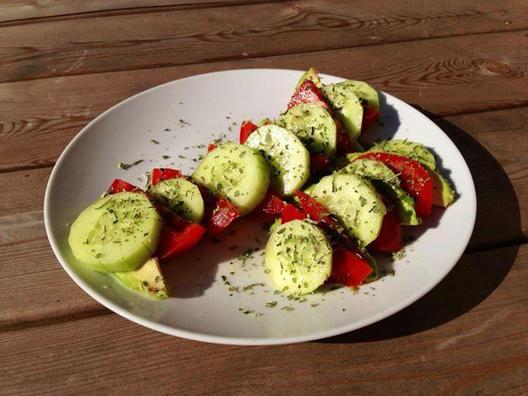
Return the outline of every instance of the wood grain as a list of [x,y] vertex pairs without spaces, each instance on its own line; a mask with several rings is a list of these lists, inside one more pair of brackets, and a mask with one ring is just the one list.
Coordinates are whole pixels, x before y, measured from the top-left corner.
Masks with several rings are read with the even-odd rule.
[[369,81],[377,87],[441,116],[466,112],[499,109],[514,106],[528,105],[528,45],[520,46],[522,42],[528,43],[527,32],[488,34],[484,40],[479,36],[472,36],[419,41],[314,53],[308,55],[295,55],[153,69],[65,77],[0,84],[0,170],[8,170],[53,164],[61,150],[82,127],[105,109],[135,93],[164,82],[199,73],[229,69],[268,67],[305,69],[312,65],[319,67],[322,72]]
[[528,312],[528,246],[490,251],[466,256],[440,285],[414,305],[386,320],[359,331],[317,342],[275,347],[245,347],[213,345],[194,342],[163,335],[141,327],[115,315],[110,315],[2,333],[0,337],[5,357],[0,384],[3,394],[40,393],[43,389],[51,393],[61,393],[67,385],[68,393],[157,394],[167,392],[194,395],[208,394],[297,395],[334,394],[522,394],[528,392],[528,332],[525,325]]
[[[85,18],[80,23],[77,19],[54,20],[48,22],[0,27],[0,42],[5,43],[0,50],[0,81],[12,81],[57,76],[170,66],[177,65],[326,50],[393,42],[480,33],[528,29],[528,19],[523,2],[519,0],[509,0],[502,2],[479,2],[478,7],[472,2],[431,2],[425,7],[417,7],[414,1],[382,2],[345,2],[337,0],[311,0],[302,2],[278,2],[192,10],[170,10],[158,12]],[[61,2],[44,8],[61,8]],[[464,68],[464,64],[455,63],[449,67]],[[101,7],[99,0],[93,7]]]
[[[70,315],[76,316],[100,307],[86,295],[67,277],[54,256],[45,235],[41,210],[45,185],[51,168],[0,173],[0,185],[15,186],[6,190],[0,202],[0,246],[3,265],[0,280],[4,293],[0,294],[0,326],[8,326]],[[525,108],[449,117],[435,120],[460,148],[470,167],[476,184],[478,203],[477,221],[474,233],[469,245],[470,251],[508,244],[526,242],[528,234],[528,147],[526,140],[528,129],[528,114]],[[489,215],[496,212],[496,208],[501,208],[500,215]]]
[[147,0],[93,0],[89,1],[81,0],[60,0],[56,1],[34,0],[7,0],[2,2],[2,12],[0,15],[0,22],[23,23],[29,23],[44,20],[49,22],[52,16],[55,21],[58,17],[81,18],[87,16],[98,15],[113,15],[127,13],[151,12],[172,10],[182,8],[198,8],[214,6],[226,6],[239,4],[271,2],[274,0]]

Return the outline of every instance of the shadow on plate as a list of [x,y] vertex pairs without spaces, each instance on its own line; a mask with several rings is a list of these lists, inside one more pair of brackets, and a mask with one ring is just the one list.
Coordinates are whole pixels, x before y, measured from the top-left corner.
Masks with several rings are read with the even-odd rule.
[[227,233],[216,238],[206,236],[199,247],[165,264],[163,268],[163,273],[168,285],[171,297],[188,298],[202,296],[205,290],[214,282],[218,268],[218,263],[234,260],[249,252],[263,248],[267,239],[267,232],[266,221],[255,216],[246,216],[233,224]]
[[[326,343],[349,343],[382,340],[401,337],[421,332],[438,326],[457,318],[481,303],[500,285],[512,267],[518,252],[518,245],[500,248],[503,244],[522,238],[519,204],[510,180],[496,159],[480,144],[468,134],[449,122],[430,113],[424,112],[451,138],[463,155],[471,170],[477,193],[477,216],[474,233],[465,254],[444,280],[431,291],[412,305],[388,318],[364,328],[345,334],[319,341]],[[496,214],[500,207],[500,217]]]

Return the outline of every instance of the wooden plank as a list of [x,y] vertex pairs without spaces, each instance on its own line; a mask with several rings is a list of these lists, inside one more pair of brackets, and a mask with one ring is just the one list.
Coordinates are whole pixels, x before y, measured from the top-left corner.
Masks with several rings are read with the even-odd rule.
[[50,20],[50,17],[56,18],[61,17],[79,18],[87,15],[108,15],[111,11],[111,15],[115,15],[118,13],[130,13],[164,11],[182,8],[191,8],[217,6],[226,6],[240,4],[269,2],[274,0],[154,0],[113,0],[110,2],[106,0],[93,0],[89,1],[81,0],[56,1],[34,0],[8,0],[2,2],[2,12],[0,15],[0,22],[22,23],[33,22],[43,19]]
[[[393,2],[345,2],[337,0],[311,0],[303,2],[275,2],[271,3],[172,11],[85,18],[81,23],[75,19],[53,20],[48,22],[0,27],[0,42],[5,43],[0,56],[0,81],[11,81],[47,77],[156,67],[315,51],[436,37],[528,29],[528,17],[523,0],[509,0],[499,3],[491,1],[475,3],[468,0],[454,3],[430,1],[419,8],[412,0]],[[455,60],[448,66],[457,69],[466,65]],[[485,59],[488,55],[484,52],[481,56]],[[521,49],[517,42],[515,49]]]
[[528,392],[528,333],[525,320],[528,314],[528,246],[512,247],[466,256],[441,284],[417,303],[388,319],[364,329],[324,341],[277,347],[254,347],[224,346],[193,342],[157,333],[127,321],[115,315],[110,315],[7,332],[0,334],[4,354],[10,358],[3,360],[0,384],[4,394],[39,393],[44,389],[51,393],[61,393],[67,383],[68,393],[157,394],[163,393],[208,394],[291,394],[295,395],[330,394],[522,394]]
[[319,67],[322,72],[370,81],[377,87],[442,116],[456,113],[497,109],[528,104],[528,78],[528,46],[519,46],[520,42],[527,40],[525,31],[482,36],[471,36],[410,42],[315,53],[264,58],[143,70],[65,77],[0,84],[0,171],[53,164],[61,150],[86,123],[107,108],[130,95],[161,83],[199,73],[228,69],[266,67],[306,69],[311,65]]
[[[52,253],[45,235],[41,210],[45,185],[51,168],[0,174],[0,185],[14,186],[6,190],[0,203],[0,255],[4,263],[0,277],[4,284],[4,293],[0,294],[0,325],[9,326],[33,321],[78,314],[101,308],[94,301],[83,293],[66,275]],[[526,140],[528,129],[528,114],[525,109],[513,109],[486,113],[453,116],[437,122],[456,143],[467,160],[476,183],[478,203],[477,224],[469,247],[471,251],[519,241],[524,242],[528,236],[528,147]],[[8,281],[17,278],[17,283]],[[495,214],[500,207],[500,215]]]

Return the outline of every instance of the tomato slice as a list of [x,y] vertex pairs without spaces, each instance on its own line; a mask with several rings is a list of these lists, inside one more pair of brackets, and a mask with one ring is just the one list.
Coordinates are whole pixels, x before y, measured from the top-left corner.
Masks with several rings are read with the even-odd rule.
[[213,143],[209,144],[208,143],[207,152],[213,151],[212,150],[216,149],[217,145]]
[[175,257],[195,247],[201,239],[206,230],[204,227],[196,223],[191,223],[181,230],[179,230],[169,225],[164,225],[161,232],[160,239],[157,250],[157,254],[161,261],[165,261]]
[[239,139],[241,144],[244,144],[248,138],[251,134],[253,132],[259,127],[250,121],[243,121],[241,125]]
[[115,179],[112,183],[108,191],[111,194],[113,194],[121,192],[137,192],[141,191],[139,188],[121,179]]
[[380,114],[380,112],[373,107],[367,105],[363,105],[363,111],[364,109],[363,115],[361,131],[365,130],[371,125],[379,118]]
[[235,220],[240,217],[240,213],[236,207],[228,200],[224,197],[219,197],[216,203],[216,207],[213,211],[210,218],[208,226],[208,232],[212,235],[217,235],[221,233]]
[[180,178],[184,177],[181,171],[175,169],[167,168],[154,168],[152,171],[151,175],[151,179],[150,181],[151,185],[155,185],[160,182],[166,180],[177,178]]
[[341,246],[337,246],[334,250],[333,255],[332,272],[329,280],[334,283],[338,283],[347,286],[357,286],[362,284],[373,271],[367,261],[363,259],[358,252],[354,252]]
[[314,174],[318,174],[324,172],[328,170],[330,165],[330,161],[329,157],[323,154],[319,153],[311,156],[310,161],[310,171]]
[[295,220],[302,220],[304,219],[308,216],[292,204],[287,204],[284,208],[281,215],[281,224],[284,224],[290,221]]
[[368,246],[372,246],[376,250],[382,252],[395,252],[401,250],[402,246],[402,230],[396,210],[392,209],[384,216],[380,232],[376,240],[375,240]]
[[302,208],[305,213],[314,221],[320,223],[324,223],[328,225],[333,228],[337,226],[336,222],[331,218],[326,208],[316,200],[307,194],[301,191],[297,191],[296,196],[299,200]]
[[280,198],[271,191],[268,192],[261,205],[260,206],[262,212],[268,215],[275,216],[280,216],[287,203]]
[[341,124],[336,124],[337,126],[336,143],[336,153],[339,155],[344,155],[346,154],[354,151],[354,148],[349,136],[348,135],[340,125]]
[[296,106],[303,103],[316,103],[325,108],[325,109],[329,109],[329,107],[325,100],[324,96],[317,86],[313,82],[309,80],[305,80],[299,87],[292,97],[288,105],[288,109]]
[[432,198],[433,186],[431,177],[425,168],[418,162],[407,157],[401,156],[395,154],[379,152],[368,152],[357,158],[372,158],[382,162],[397,173],[401,183],[401,187],[409,193],[415,200],[416,211],[419,216],[425,217],[430,215],[432,206]]

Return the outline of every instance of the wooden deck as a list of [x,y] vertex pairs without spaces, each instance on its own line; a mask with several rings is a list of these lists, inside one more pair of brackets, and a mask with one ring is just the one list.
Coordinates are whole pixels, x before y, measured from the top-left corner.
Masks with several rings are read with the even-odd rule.
[[[300,394],[528,394],[528,103],[528,4],[523,0],[489,1],[382,1],[378,2],[243,0],[170,0],[56,1],[7,0],[0,4],[0,185],[4,186],[0,199],[0,343],[2,352],[0,394],[86,394]],[[396,315],[361,330],[322,341],[279,347],[246,347],[209,345],[159,334],[121,318],[87,296],[62,270],[51,250],[44,231],[42,209],[45,184],[57,157],[76,133],[98,114],[126,97],[157,84],[203,72],[253,67],[305,69],[313,64],[323,72],[366,81],[419,107],[454,140],[469,164],[477,187],[478,209],[476,229],[465,255],[444,281],[428,295]]]

